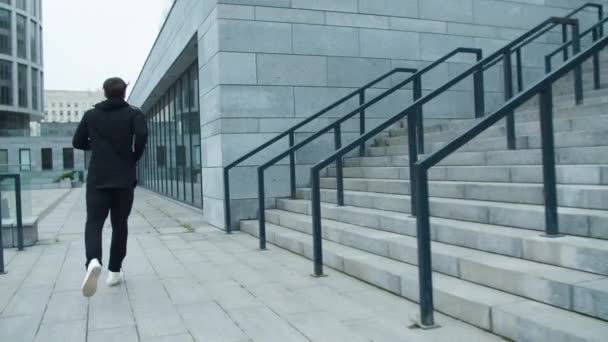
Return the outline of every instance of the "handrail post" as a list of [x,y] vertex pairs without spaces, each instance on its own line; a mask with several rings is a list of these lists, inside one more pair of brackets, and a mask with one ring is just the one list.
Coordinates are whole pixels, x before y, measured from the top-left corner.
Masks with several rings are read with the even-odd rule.
[[265,200],[264,177],[264,171],[263,167],[258,167],[258,194],[259,216],[259,250],[266,250],[266,242],[265,209]]
[[551,72],[552,68],[552,60],[550,55],[546,55],[548,56],[545,56],[545,73],[549,74]]
[[416,180],[414,172],[414,166],[418,159],[418,151],[416,135],[416,122],[418,119],[416,114],[419,113],[415,108],[412,112],[408,113],[407,118],[408,126],[408,154],[410,178],[410,193],[411,215],[415,217],[417,213],[417,207],[415,202],[417,197],[415,195],[416,191]]
[[545,233],[547,237],[555,237],[559,236],[559,231],[557,205],[556,172],[554,146],[553,117],[553,105],[551,85],[549,85],[540,92],[539,100],[540,102],[540,120],[543,170],[544,195],[545,213]]
[[[564,44],[568,41],[567,28],[567,24],[563,23],[565,24],[562,24],[562,43],[564,43]],[[567,61],[569,57],[568,52],[568,48],[566,47],[563,51],[563,60],[566,61]],[[576,54],[576,52],[573,53]]]
[[[416,121],[416,133],[418,153],[423,155],[425,150],[424,145],[424,135],[423,114],[423,110],[422,106],[418,106],[415,111]],[[415,102],[422,97],[422,83],[421,76],[417,76],[414,80],[413,97],[414,102]]]
[[[290,178],[290,194],[292,199],[296,199],[296,179],[295,156],[295,151],[292,151],[289,156]],[[295,143],[295,133],[294,131],[290,131],[289,136],[289,148],[293,147]]]
[[225,167],[223,171],[224,193],[224,213],[225,213],[224,217],[225,229],[227,234],[231,234],[231,217],[230,198],[229,175],[229,168]]
[[[475,112],[475,117],[480,118],[484,116],[485,112],[485,102],[484,83],[484,79],[483,68],[479,68],[481,69],[474,74],[474,90]],[[476,52],[476,58],[478,62],[482,60],[483,56],[482,51],[480,50]]]
[[[509,101],[513,96],[513,87],[512,70],[511,51],[506,51],[503,55],[503,71],[504,93],[505,101]],[[514,115],[511,111],[506,117],[506,124],[507,146],[510,151],[516,149],[515,126]]]
[[523,90],[523,72],[522,59],[521,48],[518,48],[516,51],[517,74],[517,87],[519,93]]
[[[594,89],[598,91],[601,87],[600,68],[600,64],[599,53],[595,53],[593,56],[593,69]],[[593,42],[595,43],[599,38],[598,36],[599,34],[599,29],[597,28],[592,31]]]
[[[2,235],[2,206],[0,203],[0,275],[6,274],[4,264],[4,251]],[[1,195],[2,191],[1,186],[1,178],[0,181],[0,201],[2,197]]]
[[416,180],[416,188],[417,222],[417,242],[419,281],[420,327],[428,329],[435,327],[432,276],[432,263],[429,210],[428,185],[428,172],[422,165],[414,165],[414,176]]
[[314,270],[312,275],[315,277],[323,277],[323,262],[322,239],[321,216],[321,204],[319,180],[319,171],[314,166],[311,170],[311,203],[312,225],[313,247],[313,258]]
[[[574,72],[575,94],[575,100],[577,104],[581,104],[583,101],[583,95],[582,72],[582,68],[581,63],[575,67]],[[571,30],[572,30],[573,53],[574,55],[578,54],[581,50],[580,37],[579,29],[579,25],[578,20],[572,24]]]
[[[344,206],[344,192],[343,171],[342,158],[338,158],[335,163],[336,171],[336,180],[337,202],[338,206]],[[339,122],[334,128],[334,139],[335,147],[336,151],[342,147],[341,136],[341,127]]]
[[[604,17],[603,5],[599,5],[598,10],[598,21],[602,21]],[[600,25],[599,28],[599,36],[600,38],[603,37],[604,32],[603,25]]]
[[[360,135],[364,135],[366,128],[365,130],[366,111],[364,107],[363,109],[361,109],[359,117],[359,121]],[[365,103],[365,89],[361,89],[359,93],[359,105],[360,107],[364,105]],[[365,154],[365,143],[362,143],[359,148],[359,154],[362,158]]]
[[24,248],[24,242],[23,223],[22,210],[21,177],[18,173],[15,177],[15,186],[16,190],[15,194],[16,204],[17,225],[18,245],[18,250],[23,252]]

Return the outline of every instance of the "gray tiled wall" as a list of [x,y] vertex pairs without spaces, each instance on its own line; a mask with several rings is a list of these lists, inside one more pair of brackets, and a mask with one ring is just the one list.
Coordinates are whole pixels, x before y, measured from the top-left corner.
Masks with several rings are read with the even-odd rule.
[[[200,0],[178,0],[134,91],[133,99],[142,103],[167,70],[193,34],[197,35],[199,60],[205,216],[212,224],[223,226],[222,167],[283,130],[394,67],[423,67],[453,49],[461,46],[482,48],[486,56],[550,16],[563,15],[585,2],[580,0]],[[231,173],[233,220],[257,216],[255,166],[288,146],[286,140],[246,162]],[[454,118],[473,117],[472,81],[466,80],[424,108],[426,118]],[[556,33],[543,38],[524,51],[525,81],[530,82],[542,74],[542,56],[559,42],[560,35]],[[405,88],[368,111],[367,127],[372,127],[411,103],[411,90]],[[458,56],[423,78],[424,91],[428,92],[471,65],[472,56]],[[332,150],[332,137],[325,137],[299,154],[298,184],[308,183],[308,163],[312,163]],[[486,100],[488,111],[502,103],[502,76],[498,67],[486,73]],[[288,174],[284,164],[269,170],[266,181],[269,197],[286,195]],[[297,138],[301,139],[338,116],[345,114],[357,104],[351,101],[329,113],[323,120],[304,128]],[[345,142],[356,137],[356,122],[348,122],[343,129]],[[368,96],[375,96],[401,79],[394,78],[369,91]]]

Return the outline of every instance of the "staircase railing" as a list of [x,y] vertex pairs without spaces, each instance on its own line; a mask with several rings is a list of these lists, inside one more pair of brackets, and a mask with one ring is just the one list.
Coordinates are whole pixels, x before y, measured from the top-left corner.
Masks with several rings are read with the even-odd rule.
[[[413,83],[413,98],[414,102],[422,97],[422,76],[448,60],[454,56],[460,54],[474,54],[478,62],[483,58],[481,49],[467,48],[457,48],[416,73],[367,102],[308,137],[302,141],[277,155],[265,163],[258,167],[258,186],[259,224],[259,241],[261,250],[266,249],[265,204],[265,195],[264,174],[265,170],[288,156],[292,155],[300,149],[306,146],[318,138],[327,133],[333,131],[334,135],[334,146],[336,150],[340,149],[342,145],[341,134],[341,125],[346,121],[392,94],[399,90],[409,83]],[[481,71],[475,74],[474,81],[474,91],[475,109],[476,117],[483,117],[485,107],[484,103],[483,84],[483,72]],[[424,140],[422,120],[419,120],[415,127],[417,133],[411,137],[419,140],[413,145],[418,147],[417,153],[423,153]],[[343,183],[341,182],[337,185],[340,187],[338,201],[338,205],[343,205],[344,201],[343,195]],[[341,160],[337,160],[337,170],[340,180],[342,177],[342,169]],[[422,117],[422,106],[416,108],[418,116]],[[291,174],[295,172],[295,165],[290,165]],[[365,141],[358,146],[360,147],[365,146]]]
[[[603,6],[599,5],[600,11],[600,21],[581,33],[580,34],[581,39],[592,33],[592,41],[596,43],[599,38],[603,37],[603,27],[608,21],[608,17],[602,18],[603,14],[602,7]],[[545,70],[547,74],[552,71],[552,61],[553,57],[563,51],[565,57],[567,58],[568,52],[568,48],[573,45],[573,41],[568,41],[556,49],[552,52],[545,56]],[[600,78],[600,64],[599,53],[593,54],[593,71],[594,89],[600,89],[601,85]]]
[[582,52],[576,55],[560,67],[532,86],[509,101],[496,111],[443,147],[415,164],[413,176],[416,180],[417,227],[421,305],[421,316],[425,325],[433,325],[432,275],[431,262],[429,193],[428,195],[428,170],[466,144],[537,94],[540,96],[540,123],[543,172],[544,201],[545,211],[545,236],[551,238],[560,237],[558,221],[556,177],[554,142],[552,85],[563,76],[582,65],[585,61],[599,52],[608,45],[608,37],[604,37]]
[[[298,129],[327,113],[350,100],[358,97],[360,106],[366,102],[366,95],[365,91],[371,88],[395,74],[402,73],[415,73],[419,70],[412,68],[395,68],[363,86],[348,94],[339,100],[321,110],[315,114],[299,122],[285,131],[240,157],[223,168],[224,194],[225,226],[227,234],[231,232],[230,181],[229,182],[230,170],[240,164],[287,136],[289,140],[289,146],[293,147],[295,143],[295,134]],[[295,165],[295,153],[290,153],[290,182],[291,196],[295,197],[296,188]],[[359,126],[361,135],[365,132],[365,108],[359,111]],[[361,146],[361,154],[364,150],[364,146]],[[420,90],[419,98],[422,95]]]
[[[408,134],[408,160],[409,158],[412,192],[412,204],[415,209],[411,212],[419,216],[424,216],[425,212],[419,213],[422,207],[416,202],[427,194],[418,195],[418,191],[424,191],[418,184],[418,179],[415,175],[415,166],[418,161],[417,134],[416,128],[422,119],[418,114],[421,107],[468,77],[484,71],[502,61],[505,78],[505,85],[512,85],[512,70],[510,62],[514,48],[519,49],[523,46],[521,42],[530,43],[532,38],[539,38],[538,32],[547,32],[546,27],[554,27],[559,24],[572,26],[574,50],[578,53],[580,44],[577,19],[552,17],[535,27],[518,38],[477,63],[459,75],[450,80],[386,121],[324,159],[311,168],[311,195],[314,275],[323,276],[322,228],[321,222],[320,171],[334,163],[339,167],[343,158],[354,149],[376,136],[403,118],[407,118]],[[430,230],[418,229],[418,249],[421,315],[420,325],[425,328],[434,326],[430,254]],[[338,204],[342,205],[339,201],[343,196],[343,180],[342,173],[337,170],[336,175]],[[513,107],[504,107],[501,118],[508,118],[513,115]],[[505,88],[505,95],[506,103],[511,103],[513,97],[509,90]],[[507,131],[511,128],[514,142],[515,133],[513,120],[510,128],[507,119]],[[582,83],[575,82],[576,87],[581,87],[581,99],[582,97]],[[580,72],[580,65],[571,68]],[[511,139],[507,133],[507,143]],[[515,98],[520,99],[520,94]]]
[[[366,104],[365,91],[394,74],[405,72],[415,73],[417,69],[403,68],[397,68],[360,88],[308,118],[302,121],[232,162],[223,168],[224,196],[224,220],[227,234],[231,232],[231,213],[230,170],[282,139],[288,136],[290,149],[295,145],[295,134],[296,130],[351,99],[358,96],[360,105]],[[494,61],[484,65],[484,71],[503,60],[505,99],[510,99],[513,95],[512,61],[511,56],[514,51],[516,58],[516,68],[518,87],[519,92],[523,89],[523,73],[521,48],[533,41],[537,38],[560,24],[562,25],[562,42],[567,43],[567,27],[577,21],[569,22],[562,19],[571,17],[588,8],[597,8],[599,19],[603,18],[603,5],[592,3],[586,3],[573,11],[560,20],[546,22],[531,30],[519,39],[508,45],[509,49],[504,51],[504,56],[494,55]],[[296,190],[295,151],[289,155],[290,180],[290,195],[294,199]],[[507,142],[509,149],[515,149],[515,128],[513,116],[509,115],[507,119]],[[419,120],[418,126],[417,145],[420,153],[424,152],[424,141],[422,120]],[[482,117],[484,109],[484,97],[475,100],[475,107],[476,117]],[[361,106],[359,126],[361,136],[365,133],[365,107]],[[479,72],[479,80],[475,80],[474,93],[483,92],[483,72]],[[413,90],[415,99],[419,99],[422,95],[422,90],[415,81]],[[581,79],[581,70],[576,70],[575,79]],[[578,37],[578,33],[574,31],[574,26],[578,31],[578,24],[574,24],[572,35]],[[364,152],[365,144],[360,144],[359,149],[362,156]],[[575,87],[582,90],[581,82],[575,82]],[[573,52],[577,53],[577,47],[575,43]],[[563,53],[567,56],[566,46]],[[583,99],[577,97],[577,102]],[[580,51],[580,42],[577,46]],[[576,90],[577,95],[581,91]]]

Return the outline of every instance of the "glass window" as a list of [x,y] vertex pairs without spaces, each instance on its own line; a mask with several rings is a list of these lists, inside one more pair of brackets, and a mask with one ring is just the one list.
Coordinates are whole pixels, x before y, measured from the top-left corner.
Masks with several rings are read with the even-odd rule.
[[21,15],[17,15],[17,56],[26,60],[27,56],[26,39],[27,39],[26,32],[26,25],[27,21],[26,17]]
[[138,173],[143,185],[163,194],[202,207],[202,184],[199,103],[198,102],[198,67],[196,63],[179,78],[149,111],[146,118],[149,126],[151,144],[139,166]]
[[19,153],[20,161],[20,170],[23,171],[30,171],[31,169],[31,153],[29,149],[21,149],[19,150],[20,154]]
[[9,165],[8,156],[8,150],[6,149],[0,149],[0,172],[8,172],[8,163]]
[[74,107],[77,108],[78,108],[78,103],[74,103]]
[[37,41],[38,33],[38,28],[36,22],[32,21],[31,20],[30,39],[30,47],[31,61],[37,63],[38,61],[38,39]]
[[18,102],[19,106],[24,108],[28,107],[28,96],[27,79],[27,75],[28,69],[27,65],[18,64]]
[[63,151],[63,166],[64,170],[70,170],[74,169],[74,149],[72,148],[64,148]]
[[71,103],[67,103],[66,106],[69,108],[71,108]]
[[0,104],[5,105],[12,105],[12,63],[8,61],[0,60]]
[[42,170],[52,170],[53,168],[53,162],[52,149],[50,148],[43,148],[42,147],[41,152]]
[[39,0],[31,0],[30,8],[34,17],[38,17],[39,15]]
[[27,7],[26,0],[15,0],[16,2],[16,7],[22,10],[27,10]]
[[0,9],[0,53],[11,55],[11,11],[4,9]]
[[161,145],[158,145],[156,149],[157,151],[157,165],[158,167],[162,167],[166,166],[166,147]]
[[38,70],[33,68],[32,69],[31,75],[31,79],[32,85],[31,83],[32,91],[32,107],[34,110],[38,110],[39,106],[39,96],[38,75]]

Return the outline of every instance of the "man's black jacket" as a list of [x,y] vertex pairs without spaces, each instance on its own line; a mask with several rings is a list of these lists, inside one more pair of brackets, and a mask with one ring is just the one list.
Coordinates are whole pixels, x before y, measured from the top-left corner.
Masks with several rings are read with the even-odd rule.
[[73,138],[73,146],[77,149],[92,151],[87,182],[97,188],[126,188],[133,187],[137,184],[136,171],[137,161],[142,157],[147,141],[148,133],[144,115],[139,109],[132,107],[122,99],[110,99],[94,105],[96,106],[84,114]]

